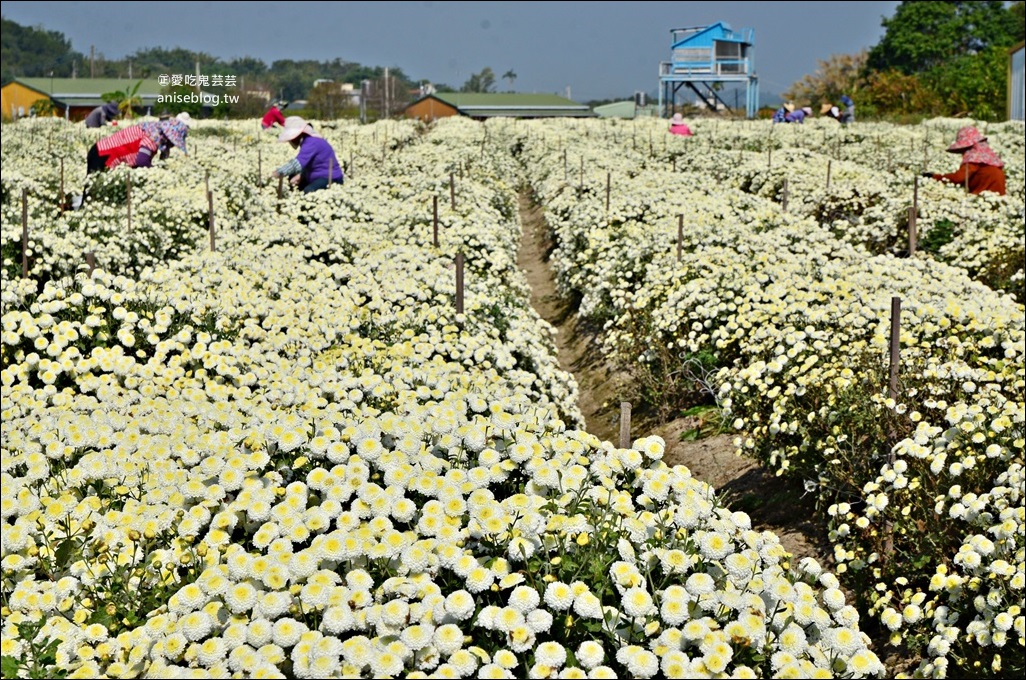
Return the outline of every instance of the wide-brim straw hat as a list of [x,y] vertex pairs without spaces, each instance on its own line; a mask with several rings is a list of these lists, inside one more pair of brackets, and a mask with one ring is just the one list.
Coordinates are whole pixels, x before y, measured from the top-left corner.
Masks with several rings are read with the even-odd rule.
[[957,134],[955,141],[947,148],[947,152],[958,153],[963,152],[976,144],[988,140],[977,128],[971,126],[967,126],[960,129]]
[[828,113],[831,109],[833,105],[829,103],[825,103],[821,105],[820,114],[824,114]]
[[291,116],[286,118],[283,130],[278,137],[278,141],[283,142],[291,141],[303,134],[314,135],[314,128],[300,116]]
[[795,107],[793,103],[789,102],[783,105],[786,111],[790,113],[794,111]]
[[193,123],[191,115],[187,112],[181,112],[174,117],[188,127],[191,127]]

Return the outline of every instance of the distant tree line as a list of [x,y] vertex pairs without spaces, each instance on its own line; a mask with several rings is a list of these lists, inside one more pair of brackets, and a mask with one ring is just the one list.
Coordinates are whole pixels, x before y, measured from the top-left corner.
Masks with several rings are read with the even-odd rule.
[[[906,1],[899,4],[893,17],[882,20],[885,33],[878,45],[854,55],[838,54],[820,62],[818,70],[791,86],[782,96],[801,104],[836,103],[843,93],[855,98],[860,116],[897,118],[920,116],[964,116],[987,120],[1002,120],[1006,112],[1008,49],[1026,39],[1026,17],[1023,0],[1012,3],[993,1]],[[372,67],[349,61],[279,60],[268,65],[253,56],[224,60],[209,54],[177,48],[147,48],[120,59],[106,59],[102,53],[80,54],[60,32],[22,26],[6,18],[2,19],[0,77],[3,85],[18,77],[91,77],[154,78],[161,74],[194,74],[198,63],[203,75],[235,75],[237,86],[228,93],[240,95],[238,103],[221,105],[213,114],[224,117],[249,117],[260,114],[270,98],[290,101],[307,99],[309,115],[326,118],[360,115],[370,120],[397,112],[419,95],[423,83],[410,80],[400,68]],[[437,92],[497,92],[500,80],[506,80],[511,92],[518,74],[508,69],[500,78],[487,66],[457,87],[441,83],[432,85]],[[364,110],[358,111],[353,99],[344,95],[336,85],[348,83],[361,94]]]

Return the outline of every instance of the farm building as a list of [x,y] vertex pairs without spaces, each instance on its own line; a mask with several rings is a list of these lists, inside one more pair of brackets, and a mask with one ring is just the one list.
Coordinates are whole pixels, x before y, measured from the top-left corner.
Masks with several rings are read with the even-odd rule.
[[660,110],[667,115],[672,114],[677,105],[679,89],[686,86],[695,93],[708,109],[716,110],[721,106],[730,108],[718,95],[714,85],[745,85],[745,112],[747,118],[754,118],[759,107],[758,79],[754,68],[754,29],[744,29],[737,33],[722,21],[708,26],[671,29],[671,61],[661,63],[659,69],[660,84],[659,97]]
[[634,100],[625,100],[594,107],[593,111],[599,118],[620,118],[631,119],[645,117],[654,117],[658,116],[658,109],[656,105],[652,104],[640,105]]
[[1026,42],[1021,42],[1009,50],[1008,97],[1008,119],[1024,121],[1024,109],[1026,109],[1026,63]]
[[407,118],[418,118],[426,122],[446,117],[460,115],[479,120],[496,117],[531,118],[574,117],[591,117],[595,115],[589,107],[558,95],[539,94],[491,93],[440,93],[436,92],[423,97],[407,106],[404,111]]
[[[95,107],[103,104],[102,95],[110,92],[131,90],[140,79],[46,78],[18,78],[2,87],[2,116],[6,119],[13,119],[29,115],[35,102],[48,99],[52,100],[58,113],[73,121],[83,120]],[[145,111],[158,107],[157,99],[163,88],[156,79],[143,79],[137,94],[142,103],[141,109]]]

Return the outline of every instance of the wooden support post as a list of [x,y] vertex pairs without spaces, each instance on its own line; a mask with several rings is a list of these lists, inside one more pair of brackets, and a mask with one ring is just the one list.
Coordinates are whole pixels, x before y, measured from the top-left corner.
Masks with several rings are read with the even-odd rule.
[[898,383],[900,343],[900,315],[901,299],[895,295],[891,301],[890,350],[889,397],[896,400],[898,393]]
[[611,173],[607,170],[606,194],[606,198],[605,207],[607,214],[610,207],[611,183]]
[[908,210],[908,228],[909,250],[909,255],[914,257],[917,247],[917,221],[916,208],[911,206]]
[[620,418],[619,441],[619,447],[625,449],[631,447],[631,403],[625,401],[620,403]]
[[449,174],[450,194],[450,198],[451,208],[454,212],[456,208],[455,189],[455,181],[454,174],[451,170]]
[[22,234],[21,239],[22,261],[22,278],[28,278],[28,258],[27,253],[28,245],[28,220],[27,187],[22,187]]
[[211,253],[216,250],[215,243],[215,221],[213,203],[213,195],[212,191],[207,191],[208,207],[208,218],[209,224],[210,246]]
[[[900,358],[900,297],[892,297],[891,314],[890,347],[890,370],[888,394],[889,398],[897,402],[898,394],[898,378]],[[885,557],[890,557],[893,551],[893,528],[891,520],[887,520],[884,527],[885,537],[885,544],[884,549]],[[888,455],[888,464],[893,466],[895,459],[895,454],[892,446]]]
[[788,178],[785,177],[783,181],[782,192],[782,199],[781,203],[783,212],[787,212],[788,208],[789,191],[788,182]]
[[831,177],[832,161],[828,160],[827,170],[826,177],[826,189],[830,189]]
[[771,168],[772,166],[772,147],[768,148],[767,168]]
[[915,211],[916,215],[918,215],[918,192],[919,176],[914,176],[913,193],[913,202],[912,206]]
[[464,256],[461,251],[456,254],[455,266],[456,264],[456,296],[455,301],[457,314],[463,314],[464,310]]
[[439,246],[438,233],[438,198],[437,195],[433,197],[433,244],[436,248]]
[[126,174],[126,202],[127,224],[127,231],[130,235],[132,231],[131,210],[131,176]]
[[677,249],[676,254],[678,263],[681,262],[682,256],[683,223],[684,214],[679,214],[678,217],[677,244]]
[[93,251],[89,251],[86,256],[86,260],[88,269],[88,274],[90,277],[95,269],[95,255]]

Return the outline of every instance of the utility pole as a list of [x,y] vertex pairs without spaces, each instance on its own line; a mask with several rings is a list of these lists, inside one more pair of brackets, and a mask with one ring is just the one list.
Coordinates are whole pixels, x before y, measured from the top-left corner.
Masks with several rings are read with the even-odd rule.
[[389,70],[386,66],[384,74],[384,81],[385,87],[384,98],[385,118],[387,119],[390,115]]
[[90,47],[90,78],[95,78],[95,48],[92,44]]

